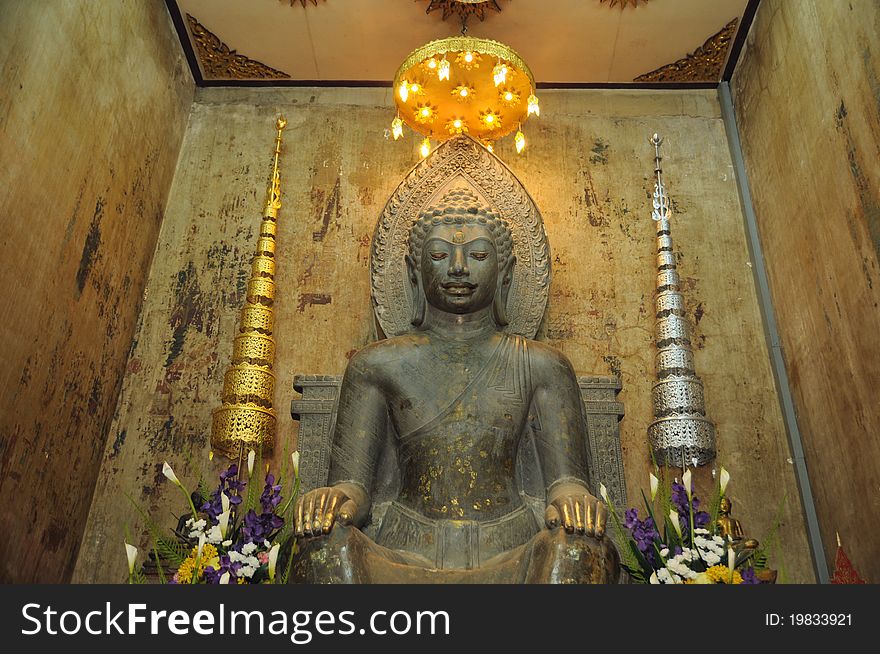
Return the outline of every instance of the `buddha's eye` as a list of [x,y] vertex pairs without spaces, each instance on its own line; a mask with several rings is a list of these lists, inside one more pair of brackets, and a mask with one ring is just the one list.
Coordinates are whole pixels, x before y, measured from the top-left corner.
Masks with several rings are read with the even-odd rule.
[[448,256],[447,253],[438,251],[436,252],[430,252],[430,255],[433,261],[440,261],[444,259]]
[[479,261],[483,261],[489,256],[489,252],[485,251],[474,251],[470,253],[471,257]]

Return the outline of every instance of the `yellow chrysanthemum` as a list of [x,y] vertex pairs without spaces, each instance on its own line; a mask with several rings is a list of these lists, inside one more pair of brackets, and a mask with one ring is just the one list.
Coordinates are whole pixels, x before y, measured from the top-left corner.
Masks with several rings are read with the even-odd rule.
[[717,565],[709,568],[705,573],[714,583],[729,584],[741,584],[743,580],[739,571],[733,570],[732,580],[731,578],[730,570],[727,566],[721,565]]
[[215,546],[211,544],[204,544],[202,552],[202,556],[199,562],[198,569],[196,572],[196,560],[198,556],[198,547],[193,547],[190,556],[183,561],[178,569],[177,574],[178,582],[182,584],[192,583],[194,570],[195,571],[197,580],[203,576],[205,568],[209,566],[216,568],[219,566],[219,558],[217,550]]

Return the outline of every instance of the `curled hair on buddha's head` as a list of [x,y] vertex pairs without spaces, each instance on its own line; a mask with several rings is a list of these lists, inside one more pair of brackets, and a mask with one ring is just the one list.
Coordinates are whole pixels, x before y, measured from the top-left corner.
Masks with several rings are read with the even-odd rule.
[[495,246],[499,270],[498,283],[493,304],[493,317],[499,327],[507,325],[506,304],[516,258],[513,253],[513,241],[511,228],[503,219],[488,206],[482,204],[478,196],[466,188],[457,188],[449,191],[435,204],[422,211],[412,226],[409,235],[409,251],[410,281],[414,288],[413,316],[411,322],[418,327],[425,319],[425,298],[415,271],[420,264],[424,242],[432,228],[439,225],[463,225],[467,224],[482,225],[490,232]]
[[499,269],[504,271],[513,252],[512,233],[508,224],[489,207],[481,203],[480,199],[471,191],[465,188],[457,188],[449,191],[435,204],[422,211],[412,226],[409,238],[409,252],[415,263],[421,260],[422,249],[426,236],[433,227],[438,225],[467,224],[475,224],[484,225],[492,235],[496,250]]

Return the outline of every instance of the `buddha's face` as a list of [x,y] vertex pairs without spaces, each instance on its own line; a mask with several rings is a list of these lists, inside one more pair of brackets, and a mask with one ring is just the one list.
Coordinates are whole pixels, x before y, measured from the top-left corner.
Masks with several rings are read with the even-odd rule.
[[422,281],[426,300],[432,306],[448,313],[461,314],[471,313],[491,306],[496,291],[499,273],[496,247],[491,233],[487,227],[479,224],[449,225],[436,225],[426,234],[420,264]]

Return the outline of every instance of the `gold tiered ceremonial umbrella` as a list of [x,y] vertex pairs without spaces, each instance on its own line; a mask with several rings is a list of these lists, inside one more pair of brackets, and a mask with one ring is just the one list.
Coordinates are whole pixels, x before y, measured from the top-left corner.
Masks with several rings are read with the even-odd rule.
[[279,162],[283,130],[288,122],[280,116],[276,122],[276,134],[273,166],[256,251],[251,263],[251,275],[248,282],[246,301],[241,311],[238,334],[234,338],[232,362],[225,374],[221,406],[213,414],[211,442],[213,449],[233,458],[239,457],[247,449],[270,451],[274,446],[277,418],[273,405],[275,378],[272,370],[275,351],[275,342],[273,337],[275,285],[275,240],[277,232],[277,215],[281,205]]

